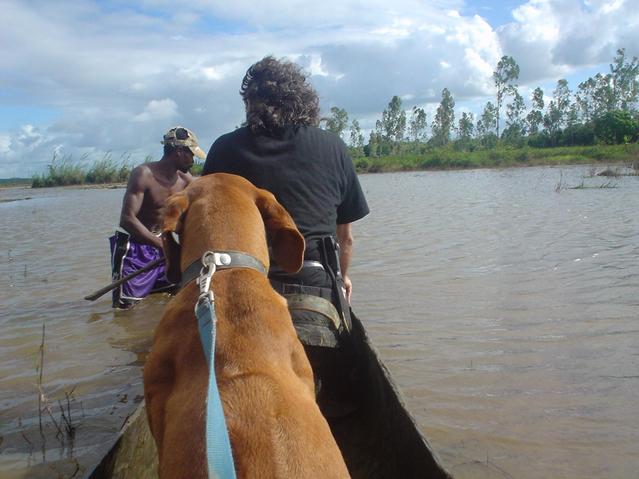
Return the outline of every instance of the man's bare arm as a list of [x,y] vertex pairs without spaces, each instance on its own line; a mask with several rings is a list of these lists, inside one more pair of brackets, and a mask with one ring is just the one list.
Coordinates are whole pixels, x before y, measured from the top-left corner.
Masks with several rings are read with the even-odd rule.
[[147,173],[143,165],[134,169],[129,180],[124,198],[120,220],[120,226],[126,230],[136,241],[162,248],[162,244],[161,239],[149,231],[147,227],[139,220],[137,216],[143,203],[146,186],[146,181],[145,177]]
[[352,226],[351,222],[346,224],[341,224],[337,225],[336,234],[338,242],[340,246],[340,267],[344,281],[346,290],[346,297],[350,304],[352,292],[352,283],[347,274],[351,259],[353,246]]

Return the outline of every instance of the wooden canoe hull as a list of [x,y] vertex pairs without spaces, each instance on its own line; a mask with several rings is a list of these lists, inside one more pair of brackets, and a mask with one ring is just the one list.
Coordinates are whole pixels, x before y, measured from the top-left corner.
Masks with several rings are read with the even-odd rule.
[[92,479],[157,479],[158,475],[157,467],[158,463],[158,458],[156,446],[148,425],[145,403],[143,401],[128,419],[114,444],[93,471],[85,477]]
[[[352,313],[354,346],[358,351],[358,368],[363,377],[357,392],[359,409],[343,418],[327,419],[354,479],[372,479],[451,478],[450,474],[446,471],[426,440],[419,431],[387,369],[381,361],[361,322]],[[95,469],[87,475],[87,479],[144,479],[157,478],[157,453],[154,441],[147,424],[146,409],[143,402],[130,418],[113,446]]]

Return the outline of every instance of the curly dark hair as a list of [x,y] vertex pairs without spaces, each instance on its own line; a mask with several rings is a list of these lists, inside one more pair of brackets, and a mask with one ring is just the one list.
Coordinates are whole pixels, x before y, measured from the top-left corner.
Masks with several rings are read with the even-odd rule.
[[299,66],[287,60],[278,60],[271,56],[267,56],[250,67],[245,74],[240,91],[246,107],[246,125],[255,133],[276,134],[286,126],[319,126],[319,99],[315,90],[307,81],[307,77]]

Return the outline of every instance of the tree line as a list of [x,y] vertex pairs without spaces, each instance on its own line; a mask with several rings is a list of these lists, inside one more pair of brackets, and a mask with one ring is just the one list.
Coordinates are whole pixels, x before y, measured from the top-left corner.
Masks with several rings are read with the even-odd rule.
[[479,115],[464,111],[456,118],[454,97],[448,88],[442,89],[441,100],[430,123],[427,113],[422,107],[414,106],[407,113],[399,96],[393,96],[366,142],[358,120],[354,119],[349,123],[348,113],[342,108],[332,106],[329,117],[323,119],[325,128],[341,136],[349,145],[354,156],[380,156],[423,153],[431,148],[450,147],[460,151],[473,151],[477,149],[490,149],[498,146],[525,147],[587,146],[598,143],[613,144],[636,142],[639,130],[639,113],[637,106],[639,91],[639,61],[636,56],[628,60],[624,47],[617,51],[607,74],[599,73],[580,83],[575,91],[571,91],[566,79],[558,79],[549,102],[540,86],[533,90],[528,106],[519,91],[518,81],[520,69],[513,56],[502,56],[492,76],[496,92],[494,101],[488,101]]

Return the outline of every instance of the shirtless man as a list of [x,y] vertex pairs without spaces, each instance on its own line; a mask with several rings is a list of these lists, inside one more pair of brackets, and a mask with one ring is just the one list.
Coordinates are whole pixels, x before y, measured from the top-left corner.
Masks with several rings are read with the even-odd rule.
[[[199,148],[196,136],[187,129],[179,126],[170,129],[163,137],[164,153],[160,161],[147,163],[136,167],[131,173],[123,201],[119,227],[110,239],[112,271],[112,277],[115,281],[136,271],[162,256],[162,243],[159,235],[161,224],[162,209],[169,196],[183,190],[193,178],[189,172],[193,162],[193,157],[205,158],[205,153]],[[166,291],[174,286],[166,278],[164,263],[134,278],[113,290],[113,308],[128,309],[152,292]]]

